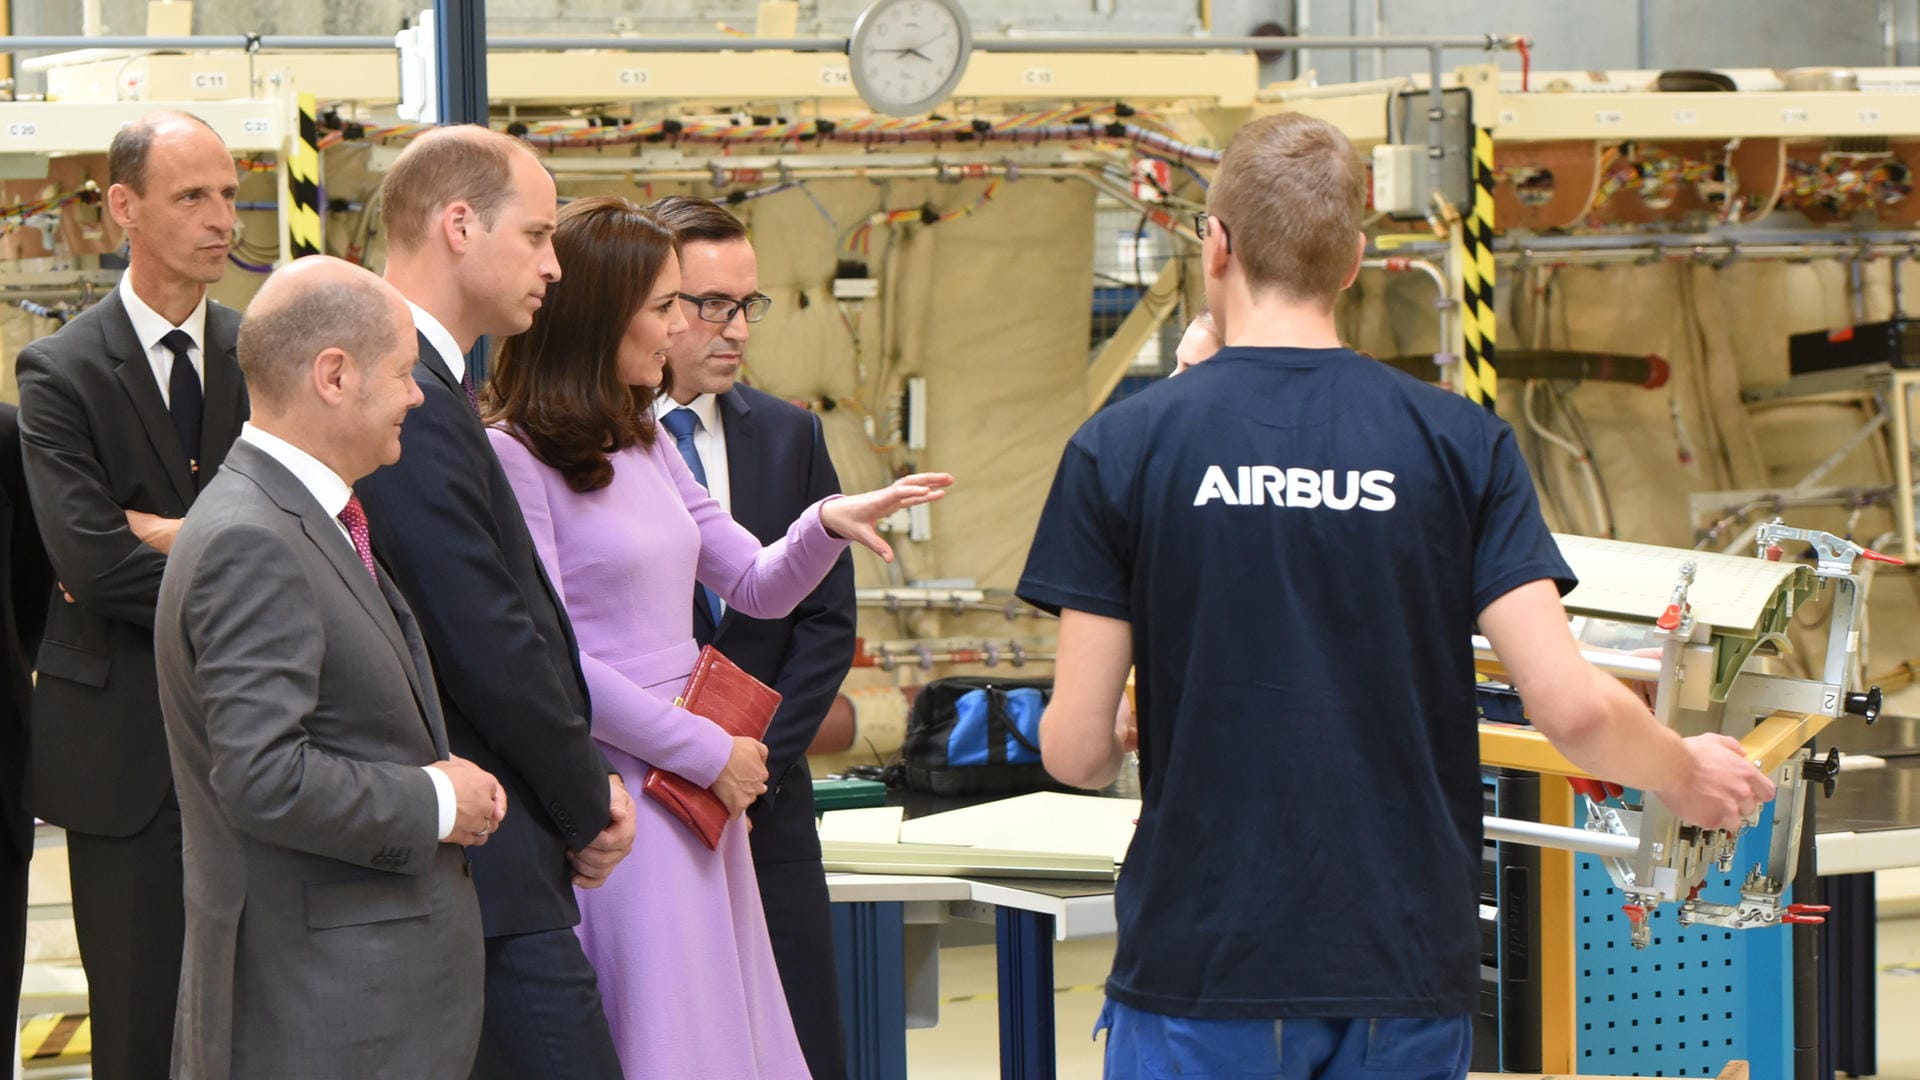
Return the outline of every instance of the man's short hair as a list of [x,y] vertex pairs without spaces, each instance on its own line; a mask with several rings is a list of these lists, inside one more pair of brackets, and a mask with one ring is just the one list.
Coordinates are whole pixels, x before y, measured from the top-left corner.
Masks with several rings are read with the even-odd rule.
[[437,128],[418,136],[395,160],[380,186],[382,216],[390,244],[405,250],[416,250],[425,242],[440,211],[453,203],[463,201],[472,207],[484,228],[492,230],[501,211],[514,195],[512,170],[516,153],[531,153],[519,139],[472,124]]
[[250,395],[275,408],[291,405],[314,357],[329,348],[340,348],[364,367],[391,352],[398,344],[388,297],[377,278],[356,276],[351,279],[304,283],[298,293],[264,311],[253,305],[244,315],[238,337],[238,358]]
[[158,129],[169,122],[183,118],[200,125],[219,138],[218,133],[203,119],[191,113],[168,111],[157,111],[143,116],[120,129],[111,140],[108,152],[108,167],[109,185],[124,185],[137,194],[145,195],[148,160]]
[[655,201],[646,209],[661,223],[674,233],[676,244],[695,242],[722,242],[746,238],[749,234],[744,224],[730,212],[711,200],[685,195],[671,195]]
[[1295,302],[1323,301],[1331,305],[1353,266],[1364,215],[1367,173],[1349,140],[1330,123],[1296,113],[1279,113],[1243,125],[1230,142],[1208,194],[1209,213],[1217,218],[1252,288],[1274,291]]

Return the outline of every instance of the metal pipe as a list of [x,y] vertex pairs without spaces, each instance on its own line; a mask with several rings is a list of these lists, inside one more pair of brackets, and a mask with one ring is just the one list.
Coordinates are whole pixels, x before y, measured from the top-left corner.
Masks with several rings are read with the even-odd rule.
[[[1910,256],[1920,238],[1920,231],[1879,231],[1850,234],[1843,241],[1830,232],[1812,230],[1768,231],[1766,243],[1745,243],[1717,235],[1691,235],[1659,238],[1637,235],[1508,238],[1495,241],[1495,257],[1503,266],[1530,259],[1571,262],[1656,261],[1686,259],[1721,262],[1742,258],[1767,259],[1855,258],[1863,256]],[[1397,246],[1394,252],[1429,256],[1446,252],[1446,244],[1436,241],[1420,241]]]
[[[1191,38],[1125,37],[1088,37],[975,40],[975,51],[1002,53],[1026,53],[1269,51],[1284,52],[1315,48],[1358,50],[1421,49],[1437,52],[1444,49],[1494,51],[1516,48],[1516,35],[1381,38],[1349,36],[1314,39],[1240,36]],[[0,36],[0,51],[103,49],[158,50],[330,50],[395,48],[393,37],[365,35],[315,36],[267,36],[250,34],[173,37],[53,35]],[[488,51],[542,51],[587,50],[663,53],[695,53],[781,51],[844,54],[849,40],[843,37],[802,38],[544,37],[502,37],[488,38]]]
[[121,49],[147,52],[162,50],[210,50],[221,49],[290,51],[309,50],[392,50],[395,46],[392,36],[263,36],[249,35],[199,35],[179,37],[157,37],[122,35],[82,36],[70,35],[0,35],[0,52],[43,50]]
[[[1371,33],[1376,36],[1382,36],[1384,17],[1384,0],[1372,0],[1371,11]],[[1386,56],[1384,49],[1376,47],[1373,51],[1373,76],[1376,80],[1384,77]]]
[[[1293,8],[1294,16],[1292,28],[1296,39],[1305,38],[1311,40],[1309,33],[1311,26],[1311,0],[1293,0]],[[1310,69],[1311,48],[1302,48],[1291,51],[1292,67],[1292,78],[1297,81]]]
[[1490,840],[1522,843],[1540,847],[1572,851],[1613,858],[1630,858],[1639,851],[1638,838],[1488,815],[1482,818],[1485,837]]
[[1489,51],[1501,51],[1517,49],[1519,35],[1488,34],[1423,37],[1396,37],[1334,36],[1315,38],[1252,37],[1174,38],[1131,37],[1096,38],[1090,37],[974,40],[975,51],[1010,53],[1210,51],[1254,51],[1283,52],[1322,48],[1353,50],[1447,49]]

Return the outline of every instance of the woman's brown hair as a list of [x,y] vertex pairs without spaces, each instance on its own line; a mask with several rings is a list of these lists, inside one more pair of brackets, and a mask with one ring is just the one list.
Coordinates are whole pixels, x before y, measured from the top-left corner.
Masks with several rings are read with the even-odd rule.
[[529,329],[504,341],[483,396],[482,411],[488,423],[503,423],[543,463],[560,471],[575,492],[589,492],[608,486],[614,474],[609,456],[634,445],[652,446],[656,430],[650,409],[657,390],[623,384],[618,371],[618,352],[629,323],[649,297],[674,244],[672,232],[639,205],[619,196],[596,196],[575,200],[560,209],[553,244],[564,276],[550,285]]

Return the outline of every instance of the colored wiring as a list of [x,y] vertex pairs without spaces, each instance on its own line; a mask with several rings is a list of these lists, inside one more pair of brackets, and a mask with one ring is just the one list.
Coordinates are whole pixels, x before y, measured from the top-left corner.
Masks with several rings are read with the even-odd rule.
[[1788,158],[1786,184],[1781,194],[1781,203],[1800,209],[1817,208],[1831,213],[1844,214],[1893,206],[1905,200],[1913,191],[1911,171],[1902,162],[1885,157],[1846,154],[1830,156],[1815,163]]
[[101,195],[98,185],[93,180],[87,180],[78,187],[55,195],[6,207],[3,214],[4,224],[0,224],[0,236],[29,225],[29,219],[52,213],[77,202],[91,205],[99,202]]
[[[1097,120],[1085,106],[1065,106],[1009,116],[1000,120],[872,117],[836,122],[823,119],[800,121],[655,120],[625,123],[592,119],[509,124],[507,131],[544,150],[598,148],[649,143],[733,145],[824,143],[851,143],[869,147],[910,143],[1031,143],[1066,141],[1126,144],[1147,155],[1180,164],[1218,165],[1221,151],[1179,141],[1155,117],[1122,107],[1111,110],[1112,120]],[[432,125],[350,126],[322,137],[322,148],[361,138],[410,137]]]
[[980,195],[970,204],[942,213],[935,212],[930,206],[877,211],[850,230],[841,248],[847,254],[865,256],[870,254],[872,234],[876,228],[884,228],[915,220],[929,226],[945,223],[970,215],[991,201],[998,193],[1001,180],[996,178],[989,182]]

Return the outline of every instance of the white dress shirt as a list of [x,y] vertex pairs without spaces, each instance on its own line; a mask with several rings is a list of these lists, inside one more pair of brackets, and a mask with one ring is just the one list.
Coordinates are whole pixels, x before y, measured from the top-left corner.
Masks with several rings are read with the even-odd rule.
[[170,390],[174,353],[160,342],[165,335],[176,329],[186,332],[194,344],[187,355],[204,387],[204,368],[203,353],[207,307],[205,291],[185,321],[177,326],[169,322],[138,296],[133,287],[131,273],[123,273],[118,286],[122,302],[141,346],[146,353],[163,402],[171,409]]
[[[265,453],[291,472],[334,521],[343,539],[358,560],[358,553],[346,528],[339,517],[353,493],[350,485],[328,466],[297,446],[254,425],[250,421],[244,423],[239,438]],[[456,800],[450,779],[440,770],[423,766],[435,789],[438,811],[439,840],[446,840],[453,831],[456,815]]]
[[465,355],[449,331],[431,314],[413,302],[408,301],[416,327],[434,347],[449,369],[456,383],[464,381],[466,369]]
[[[709,494],[731,514],[729,473],[723,420],[716,395],[702,394],[683,407],[693,410],[700,422],[693,433],[693,441],[707,478]],[[656,396],[653,407],[656,420],[679,406],[669,395]],[[661,433],[667,440],[672,441],[672,434],[663,428]]]

